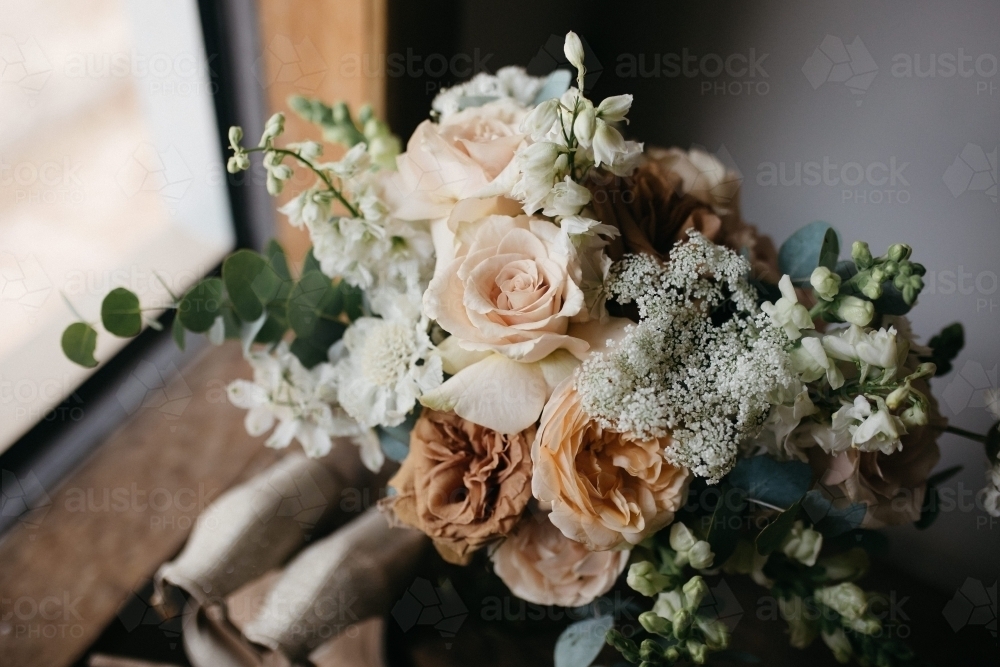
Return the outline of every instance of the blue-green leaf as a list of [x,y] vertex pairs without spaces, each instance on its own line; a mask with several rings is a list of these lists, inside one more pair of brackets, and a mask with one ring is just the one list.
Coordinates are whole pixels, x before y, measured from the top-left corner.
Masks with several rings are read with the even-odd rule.
[[832,538],[860,527],[867,511],[867,506],[862,503],[849,503],[839,508],[817,488],[808,492],[802,500],[802,507],[813,524],[815,529],[822,533],[827,538]]
[[766,455],[760,455],[740,460],[734,468],[725,478],[731,485],[745,491],[749,499],[756,500],[784,509],[789,507],[806,494],[812,482],[812,472],[809,465],[800,461],[778,461]]
[[186,329],[193,332],[200,333],[208,331],[221,313],[222,305],[223,284],[220,278],[208,278],[200,282],[185,294],[178,306],[178,316]]
[[789,275],[794,283],[807,283],[814,269],[821,265],[835,270],[840,248],[839,236],[830,224],[822,221],[815,221],[798,230],[783,243],[779,251],[779,268],[782,273]]
[[780,514],[757,535],[755,542],[757,552],[762,555],[768,555],[780,547],[792,529],[799,512],[801,505],[801,499],[794,503],[786,510]]
[[614,618],[609,615],[597,618],[587,619],[572,624],[563,631],[557,640],[554,657],[555,667],[589,667],[598,656],[605,644],[605,637],[607,633],[614,625]]
[[536,95],[532,103],[534,106],[550,99],[558,98],[570,87],[573,76],[569,70],[563,69],[557,69],[549,74],[541,88]]

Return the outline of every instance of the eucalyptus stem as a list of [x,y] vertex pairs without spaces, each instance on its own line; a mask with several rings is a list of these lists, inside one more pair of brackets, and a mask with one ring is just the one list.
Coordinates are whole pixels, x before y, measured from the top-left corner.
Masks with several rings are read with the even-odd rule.
[[986,435],[976,433],[949,424],[940,429],[941,431],[953,434],[981,443],[986,443]]
[[293,151],[287,149],[263,146],[244,149],[248,153],[270,151],[294,158],[311,170],[319,178],[324,182],[328,189],[341,204],[349,211],[352,216],[356,218],[360,217],[360,213],[343,195],[340,190],[335,187],[329,177],[320,170],[315,167],[312,162]]

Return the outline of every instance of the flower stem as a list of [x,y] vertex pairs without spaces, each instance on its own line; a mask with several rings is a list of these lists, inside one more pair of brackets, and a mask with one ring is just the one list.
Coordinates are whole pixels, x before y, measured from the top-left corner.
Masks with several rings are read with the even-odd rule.
[[950,425],[946,425],[941,431],[957,435],[977,442],[982,443],[986,443],[986,436],[982,434],[978,434],[961,428]]
[[342,205],[349,211],[352,216],[356,218],[360,217],[359,211],[345,198],[340,190],[335,187],[329,177],[324,173],[313,165],[312,162],[293,151],[286,149],[278,148],[273,147],[256,147],[245,149],[247,153],[255,152],[270,151],[291,157],[297,160],[311,170],[319,178],[323,181],[327,188]]

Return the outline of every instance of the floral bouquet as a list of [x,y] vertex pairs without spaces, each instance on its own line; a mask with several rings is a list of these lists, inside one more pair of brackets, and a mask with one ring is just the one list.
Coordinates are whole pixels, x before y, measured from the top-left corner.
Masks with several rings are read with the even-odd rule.
[[[737,178],[706,152],[647,148],[622,136],[633,97],[623,94],[594,103],[583,93],[583,50],[578,36],[567,34],[564,54],[577,71],[536,78],[513,66],[443,91],[400,155],[400,143],[366,107],[354,119],[346,106],[293,97],[291,107],[348,149],[340,161],[324,162],[319,142],[279,143],[285,117],[273,115],[256,147],[244,147],[241,128],[230,129],[230,173],[249,169],[251,153],[262,153],[269,193],[277,196],[298,166],[314,173],[316,182],[280,208],[293,226],[307,228],[313,246],[297,272],[275,241],[262,253],[240,249],[225,260],[220,277],[208,277],[170,304],[177,344],[190,332],[241,340],[255,379],[229,385],[231,403],[246,409],[246,430],[277,449],[297,440],[310,457],[326,456],[336,440],[356,443],[366,466],[378,471],[388,458],[400,463],[381,506],[393,523],[423,531],[448,563],[467,564],[480,551],[516,597],[541,605],[579,607],[606,593],[627,569],[626,584],[648,600],[630,637],[604,616],[567,629],[557,646],[557,663],[589,665],[607,640],[632,664],[700,663],[729,645],[729,627],[703,610],[707,574],[744,574],[773,592],[797,648],[821,638],[841,663],[908,665],[917,659],[869,609],[870,595],[855,584],[869,564],[859,536],[886,525],[933,522],[935,485],[954,470],[929,476],[939,459],[937,436],[948,430],[982,442],[995,463],[1000,434],[976,435],[945,424],[927,384],[947,369],[963,343],[960,324],[920,345],[904,316],[918,299],[925,270],[901,243],[876,256],[859,240],[841,260],[840,237],[828,223],[811,223],[777,249],[740,216]],[[138,297],[119,287],[102,302],[102,326],[117,336],[135,336],[144,324]],[[66,329],[62,347],[71,360],[93,367],[96,328],[80,321]],[[989,512],[998,515],[1000,464],[994,464],[984,498]]]

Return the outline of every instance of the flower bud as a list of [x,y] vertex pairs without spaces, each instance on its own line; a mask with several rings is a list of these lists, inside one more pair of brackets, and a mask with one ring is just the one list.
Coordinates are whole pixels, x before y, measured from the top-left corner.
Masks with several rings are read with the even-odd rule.
[[686,635],[692,624],[694,619],[692,612],[686,609],[679,609],[673,616],[672,621],[674,634],[679,638]]
[[928,424],[928,417],[925,408],[918,402],[905,410],[900,415],[900,419],[905,427],[911,428]]
[[715,555],[712,551],[709,543],[705,541],[698,541],[687,554],[688,560],[691,566],[696,569],[701,570],[711,568],[713,564]]
[[672,664],[680,659],[680,652],[676,646],[668,646],[664,652],[664,658],[667,660],[668,664]]
[[887,253],[890,259],[896,262],[900,262],[909,258],[912,252],[912,248],[906,244],[892,244],[889,248]]
[[865,269],[871,266],[873,262],[873,258],[871,252],[867,243],[860,241],[855,241],[852,245],[852,258],[859,269]]
[[836,311],[838,317],[843,320],[859,326],[867,326],[871,321],[874,315],[874,305],[869,301],[851,296],[843,296],[838,300]]
[[861,617],[867,610],[867,601],[865,592],[853,583],[842,583],[835,586],[820,588],[814,592],[815,599],[820,603],[832,609],[848,620],[855,620]]
[[654,640],[650,639],[646,639],[641,644],[639,650],[639,656],[643,663],[657,664],[661,661],[663,653],[662,647]]
[[905,383],[890,393],[886,399],[886,406],[891,410],[896,410],[904,403],[909,396],[910,392],[910,387],[909,383]]
[[882,286],[882,281],[874,277],[874,273],[879,269],[873,271],[872,275],[866,276],[862,276],[859,280],[859,288],[863,295],[870,299],[877,299],[881,296],[883,291]]
[[685,646],[690,656],[691,661],[695,664],[704,664],[707,659],[707,646],[699,642],[690,639]]
[[540,141],[553,127],[557,123],[559,115],[560,103],[558,99],[553,98],[540,103],[525,116],[520,125],[520,130],[531,137],[536,141]]
[[240,168],[240,163],[238,157],[232,155],[227,161],[227,169],[228,173],[233,174],[237,173],[242,170]]
[[608,122],[617,122],[626,121],[625,117],[629,110],[633,100],[633,96],[629,94],[624,94],[606,98],[601,102],[597,109],[597,115],[604,120]]
[[617,650],[630,662],[635,663],[639,662],[638,657],[638,647],[633,640],[626,638],[618,629],[610,628],[605,636],[606,643],[612,646]]
[[337,102],[332,108],[332,116],[335,124],[344,124],[350,122],[350,112],[345,102]]
[[228,136],[230,144],[235,150],[238,147],[243,137],[243,131],[241,127],[237,126],[231,126],[229,129]]
[[679,553],[686,552],[693,547],[697,540],[685,524],[676,521],[671,528],[669,538],[670,548]]
[[847,580],[857,580],[864,576],[868,571],[870,564],[868,553],[860,547],[855,547],[848,551],[825,557],[819,561],[820,566],[824,568],[827,579],[832,581]]
[[673,637],[673,626],[669,620],[660,616],[651,610],[640,614],[638,617],[639,622],[646,631],[664,637]]
[[841,278],[838,274],[833,273],[828,267],[820,266],[813,270],[810,278],[810,282],[817,296],[826,301],[831,301],[838,294],[841,283]]
[[707,585],[702,577],[696,575],[683,585],[682,591],[686,600],[685,608],[692,611],[697,609],[709,592]]
[[634,590],[648,597],[653,597],[668,587],[671,579],[658,571],[653,563],[646,561],[631,564],[627,576],[627,584]]
[[729,641],[729,629],[724,623],[716,619],[710,619],[699,617],[696,622],[697,625],[704,635],[706,645],[713,650],[723,650],[728,647]]
[[805,603],[801,597],[794,596],[790,598],[779,597],[778,600],[781,616],[788,624],[790,636],[790,645],[795,648],[803,649],[809,646],[818,634],[817,624],[806,617]]
[[596,126],[596,113],[592,105],[588,103],[578,114],[573,126],[573,133],[578,142],[585,147],[590,146],[594,137]]
[[843,630],[839,629],[832,633],[822,632],[822,638],[833,654],[836,660],[842,664],[846,664],[851,661],[852,652],[852,648],[849,640]]
[[898,264],[891,260],[886,260],[881,266],[873,269],[873,276],[877,270],[881,270],[880,276],[882,276],[882,281],[886,278],[895,276],[898,271]]
[[790,533],[782,546],[783,553],[788,557],[810,567],[814,566],[823,544],[823,537],[821,533],[811,529],[805,528],[802,521],[796,521]]
[[579,71],[584,69],[584,62],[585,56],[582,43],[578,35],[575,32],[571,31],[566,34],[564,45],[564,53],[568,61]]
[[853,630],[862,634],[871,635],[878,633],[881,629],[881,624],[879,620],[871,616],[866,615],[860,618],[850,621],[848,625]]

